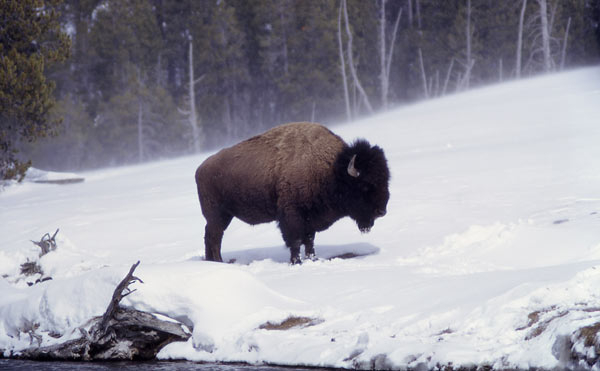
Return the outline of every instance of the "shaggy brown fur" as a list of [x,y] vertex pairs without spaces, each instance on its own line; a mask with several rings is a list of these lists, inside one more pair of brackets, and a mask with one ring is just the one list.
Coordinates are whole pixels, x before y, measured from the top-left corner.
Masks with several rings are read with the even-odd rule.
[[[372,147],[365,141],[356,142],[353,146],[349,146],[338,136],[319,124],[309,123],[293,123],[280,126],[221,151],[207,159],[196,171],[196,180],[201,207],[207,222],[205,232],[205,251],[207,260],[222,261],[220,250],[223,233],[234,216],[249,224],[255,224],[278,221],[284,240],[291,251],[291,263],[300,263],[299,252],[301,243],[305,245],[305,254],[309,257],[314,256],[313,244],[315,232],[325,230],[338,219],[348,215],[355,219],[363,231],[368,230],[373,224],[375,218],[384,214],[389,195],[388,186],[389,173],[383,151],[378,147]],[[356,153],[356,168],[360,174],[357,178],[348,173],[348,163]],[[356,202],[362,210],[354,210],[352,202]]]

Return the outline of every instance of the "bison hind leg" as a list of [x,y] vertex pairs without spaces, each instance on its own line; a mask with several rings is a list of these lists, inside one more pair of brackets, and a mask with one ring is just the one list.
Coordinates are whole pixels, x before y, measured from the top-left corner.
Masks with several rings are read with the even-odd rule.
[[222,215],[217,218],[207,218],[207,223],[205,229],[205,260],[211,261],[222,262],[221,249],[221,245],[224,232],[230,223],[233,217],[230,215]]

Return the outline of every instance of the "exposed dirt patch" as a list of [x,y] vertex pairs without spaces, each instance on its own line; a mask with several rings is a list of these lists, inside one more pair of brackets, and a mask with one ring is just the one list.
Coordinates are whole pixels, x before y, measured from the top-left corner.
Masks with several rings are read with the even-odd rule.
[[515,329],[519,331],[531,329],[525,337],[525,340],[530,340],[537,337],[543,333],[547,328],[550,323],[556,319],[563,317],[569,313],[569,310],[560,310],[560,312],[556,306],[551,306],[551,307],[537,311],[529,313],[528,317],[528,321],[527,325]]
[[563,317],[569,313],[569,311],[562,311],[541,322],[536,326],[526,335],[525,340],[530,340],[542,334],[547,328],[550,323],[554,320]]
[[307,327],[314,326],[323,322],[323,319],[318,319],[306,317],[291,316],[286,319],[280,323],[276,323],[268,322],[263,324],[259,326],[259,329],[272,330],[287,330],[295,328],[303,328]]
[[577,336],[583,340],[584,340],[584,346],[589,347],[596,346],[596,341],[598,334],[600,330],[600,322],[593,325],[584,327],[579,330]]

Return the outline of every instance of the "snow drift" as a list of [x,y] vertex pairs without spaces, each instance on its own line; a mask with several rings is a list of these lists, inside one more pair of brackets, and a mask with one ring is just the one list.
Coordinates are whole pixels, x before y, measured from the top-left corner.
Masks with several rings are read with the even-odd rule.
[[[352,221],[344,219],[316,237],[315,248],[320,260],[296,266],[285,264],[287,253],[275,224],[251,227],[235,220],[224,235],[223,255],[234,264],[220,264],[202,261],[204,223],[195,191],[194,170],[208,154],[142,165],[85,173],[85,182],[71,185],[24,184],[6,188],[0,195],[0,345],[6,356],[32,345],[32,333],[41,336],[42,346],[66,340],[84,322],[103,313],[114,288],[134,261],[142,260],[136,275],[144,280],[123,304],[177,319],[194,329],[189,342],[169,344],[158,358],[363,368],[386,368],[487,365],[496,368],[560,367],[572,365],[571,355],[577,352],[587,368],[597,360],[593,344],[599,344],[595,331],[578,337],[578,330],[600,323],[600,139],[600,68],[596,67],[498,85],[402,108],[350,124],[331,128],[348,141],[361,136],[385,149],[392,175],[387,216],[378,220],[370,234],[361,235]],[[28,278],[19,273],[19,265],[37,259],[45,274],[54,279],[28,287]],[[38,258],[39,249],[30,242],[59,227],[58,249]],[[264,323],[280,323],[290,318],[308,318],[312,321],[284,330],[268,329]]]

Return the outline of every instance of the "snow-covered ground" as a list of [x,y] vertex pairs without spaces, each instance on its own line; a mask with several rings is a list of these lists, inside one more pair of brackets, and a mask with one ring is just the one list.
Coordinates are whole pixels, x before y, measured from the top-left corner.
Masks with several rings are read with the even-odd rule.
[[[186,343],[174,343],[161,350],[159,358],[344,367],[407,367],[446,365],[489,365],[497,368],[564,367],[569,337],[578,329],[600,321],[600,70],[596,67],[490,87],[402,108],[332,129],[349,141],[361,136],[385,149],[392,175],[387,216],[377,221],[371,233],[362,235],[351,220],[344,219],[316,237],[316,252],[323,259],[298,266],[287,265],[288,256],[275,223],[252,227],[235,220],[226,232],[223,244],[224,260],[236,259],[234,265],[202,261],[204,222],[196,195],[194,171],[208,154],[142,165],[84,173],[85,182],[67,185],[25,184],[7,187],[0,195],[0,277],[0,348],[8,354],[30,346],[29,330],[42,336],[42,344],[52,344],[78,335],[76,329],[87,320],[104,312],[116,285],[136,260],[142,260],[135,274],[145,282],[133,285],[138,290],[124,299],[126,305],[172,317],[193,326],[193,337]],[[39,248],[30,242],[59,228],[58,249],[39,259],[45,274],[54,278],[30,287],[19,272],[20,264],[38,259]],[[312,325],[284,330],[258,328],[267,322],[278,323],[291,316],[312,318]],[[365,256],[348,259],[330,258],[350,252]],[[64,335],[56,340],[48,334]]]

